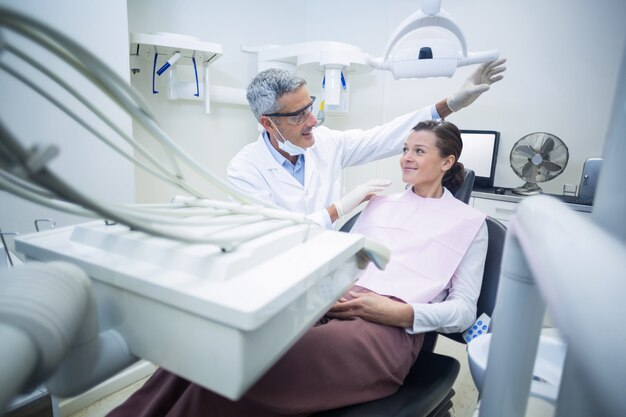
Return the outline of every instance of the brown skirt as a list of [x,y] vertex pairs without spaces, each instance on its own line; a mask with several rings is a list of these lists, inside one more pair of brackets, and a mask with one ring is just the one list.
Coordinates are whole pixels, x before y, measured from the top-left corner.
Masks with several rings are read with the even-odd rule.
[[[136,392],[124,403],[110,413],[107,417],[178,417],[201,416],[211,417],[234,416],[306,416],[316,412],[364,402],[385,397],[397,391],[415,360],[423,342],[423,335],[409,335],[404,329],[367,322],[361,319],[341,320],[324,318],[308,331],[239,401],[234,402],[164,370],[160,369]],[[353,286],[352,291],[365,292],[369,290]]]

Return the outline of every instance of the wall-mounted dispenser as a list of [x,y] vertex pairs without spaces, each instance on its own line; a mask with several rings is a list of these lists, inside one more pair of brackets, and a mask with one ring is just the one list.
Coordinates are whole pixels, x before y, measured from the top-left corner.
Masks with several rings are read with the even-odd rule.
[[[221,45],[201,41],[196,38],[186,35],[167,33],[156,33],[152,34],[140,33],[130,33],[130,55],[131,72],[135,74],[139,73],[142,67],[141,62],[149,62],[152,70],[152,93],[157,94],[161,92],[156,89],[156,81],[158,77],[167,77],[167,97],[172,100],[182,99],[197,100],[203,100],[205,112],[210,114],[210,104],[211,92],[209,81],[209,65],[216,61],[222,54],[223,49]],[[178,65],[190,66],[193,70],[192,79],[184,79]],[[199,70],[202,74],[201,83],[198,77]]]

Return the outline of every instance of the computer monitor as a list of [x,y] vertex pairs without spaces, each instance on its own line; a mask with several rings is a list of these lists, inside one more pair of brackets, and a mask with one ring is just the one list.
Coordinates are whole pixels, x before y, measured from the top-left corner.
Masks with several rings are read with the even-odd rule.
[[593,201],[603,159],[601,158],[588,158],[584,164],[578,191],[578,196],[589,201]]
[[459,160],[464,164],[465,168],[472,169],[475,173],[475,187],[484,188],[493,187],[500,133],[496,131],[486,130],[461,130],[461,135],[463,143],[463,149]]

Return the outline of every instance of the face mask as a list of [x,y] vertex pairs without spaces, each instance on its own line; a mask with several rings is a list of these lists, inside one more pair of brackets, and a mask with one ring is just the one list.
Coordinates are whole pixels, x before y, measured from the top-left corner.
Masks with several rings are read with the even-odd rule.
[[283,141],[277,140],[278,146],[280,149],[292,156],[302,155],[306,153],[307,149],[295,145],[286,139],[284,137],[270,118],[268,118],[278,133],[282,140]]

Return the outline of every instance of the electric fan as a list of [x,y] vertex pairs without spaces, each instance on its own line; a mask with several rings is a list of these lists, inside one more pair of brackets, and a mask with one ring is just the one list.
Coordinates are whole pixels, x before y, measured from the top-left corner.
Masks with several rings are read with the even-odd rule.
[[518,140],[513,147],[510,154],[510,163],[512,170],[523,180],[527,182],[523,185],[512,190],[513,193],[524,195],[533,195],[542,193],[542,189],[536,183],[545,182],[553,179],[562,173],[566,166],[568,161],[568,149],[564,142],[556,136],[552,134],[543,132],[536,132],[527,135]]

